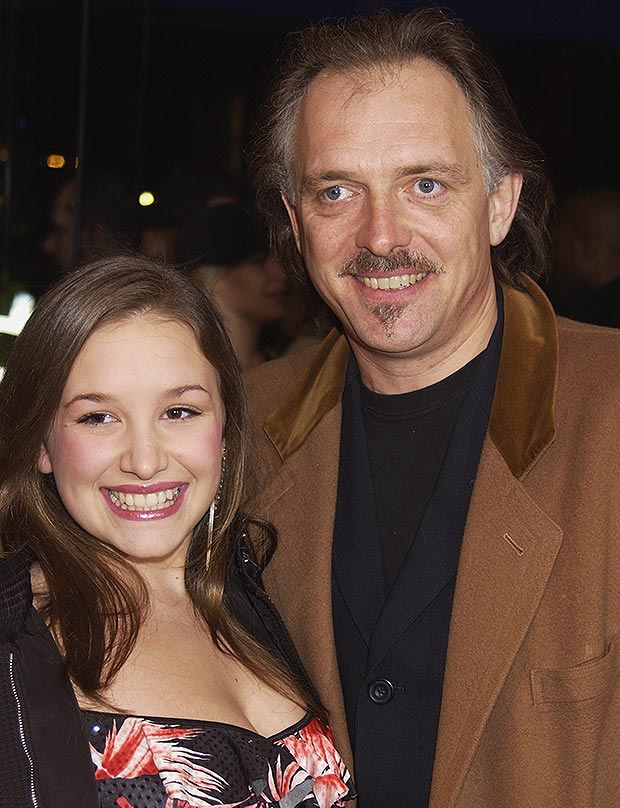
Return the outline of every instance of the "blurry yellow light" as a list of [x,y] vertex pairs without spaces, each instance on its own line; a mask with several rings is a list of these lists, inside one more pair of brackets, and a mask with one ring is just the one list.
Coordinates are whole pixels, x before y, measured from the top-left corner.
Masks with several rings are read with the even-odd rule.
[[5,147],[0,147],[0,162],[5,162],[7,161],[9,157],[9,153],[7,148]]
[[139,196],[138,200],[140,205],[146,207],[151,205],[155,202],[155,198],[153,194],[149,191],[143,191]]
[[48,167],[54,169],[63,168],[65,165],[65,159],[63,155],[55,154],[49,154],[46,162]]
[[76,169],[79,167],[79,158],[80,157],[76,156],[74,161],[74,165]]

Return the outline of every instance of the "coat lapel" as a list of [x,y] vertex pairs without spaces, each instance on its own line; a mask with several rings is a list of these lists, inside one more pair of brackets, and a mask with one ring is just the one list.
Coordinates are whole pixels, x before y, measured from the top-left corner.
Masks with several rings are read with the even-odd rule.
[[[265,468],[266,486],[258,495],[255,511],[276,523],[279,530],[278,550],[264,572],[266,588],[283,617],[308,673],[328,710],[337,747],[351,768],[352,760],[334,641],[331,592],[332,544],[339,462],[340,406],[341,385],[335,404],[317,386],[306,398],[305,407],[314,424],[304,437],[302,451],[297,451],[297,440],[291,443],[285,430],[276,428],[273,443],[278,449],[278,458]],[[347,352],[339,342],[340,350],[336,355],[346,364]],[[298,435],[306,432],[306,426],[298,419]],[[311,387],[316,380],[310,373],[308,380]]]
[[557,336],[554,315],[547,300],[532,282],[525,278],[526,293],[504,288],[505,322],[501,359],[489,430],[483,449],[463,539],[451,623],[430,807],[443,808],[454,805],[487,721],[542,598],[562,541],[562,531],[534,502],[521,482],[555,437],[554,410],[557,368]]
[[[299,457],[294,457],[274,475],[260,498],[260,512],[268,519],[272,518],[272,510],[277,510],[279,531],[278,550],[264,572],[264,578],[268,591],[285,620],[311,677],[322,694],[328,692],[338,680],[337,667],[326,677],[329,666],[325,661],[335,656],[331,604],[331,552],[338,465],[337,448],[333,458],[325,455],[325,465],[312,480],[308,480],[299,464]],[[333,413],[321,429],[330,429],[329,421],[338,420],[339,413]],[[311,538],[304,542],[298,541],[302,533]]]
[[486,439],[462,546],[451,624],[431,798],[431,808],[442,808],[453,805],[470,764],[491,711],[532,620],[544,591],[562,540],[561,529],[539,509],[516,479],[491,441]]

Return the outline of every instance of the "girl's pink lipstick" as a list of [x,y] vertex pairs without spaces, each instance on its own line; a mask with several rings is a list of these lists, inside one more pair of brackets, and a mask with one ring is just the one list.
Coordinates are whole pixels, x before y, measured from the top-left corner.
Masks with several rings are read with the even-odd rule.
[[122,485],[112,488],[100,488],[101,492],[108,506],[117,517],[131,521],[147,521],[163,519],[175,514],[181,506],[187,487],[187,483],[168,481],[147,486],[131,485]]

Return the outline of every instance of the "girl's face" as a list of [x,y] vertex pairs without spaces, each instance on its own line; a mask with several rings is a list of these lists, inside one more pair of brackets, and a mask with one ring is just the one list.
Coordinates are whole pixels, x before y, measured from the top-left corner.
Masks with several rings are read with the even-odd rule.
[[87,532],[121,550],[133,563],[183,566],[193,530],[215,497],[220,480],[224,413],[216,370],[204,356],[192,331],[186,326],[149,312],[99,329],[90,336],[75,361],[69,375],[54,422],[39,456],[39,471],[53,474],[58,491],[66,510]]

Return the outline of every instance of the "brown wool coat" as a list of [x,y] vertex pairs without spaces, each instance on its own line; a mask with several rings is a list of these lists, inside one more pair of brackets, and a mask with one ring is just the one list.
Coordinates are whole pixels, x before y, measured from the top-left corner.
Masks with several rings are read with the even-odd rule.
[[[504,288],[505,327],[495,399],[464,533],[449,640],[430,808],[613,808],[620,805],[620,687],[618,679],[620,613],[620,333],[555,318],[546,297],[528,280],[529,294]],[[331,549],[339,459],[340,402],[348,353],[347,341],[333,332],[319,347],[261,366],[247,378],[250,406],[256,428],[258,479],[253,507],[279,528],[279,547],[265,574],[266,587],[283,615],[304,662],[330,712],[338,746],[351,762],[331,617]]]

